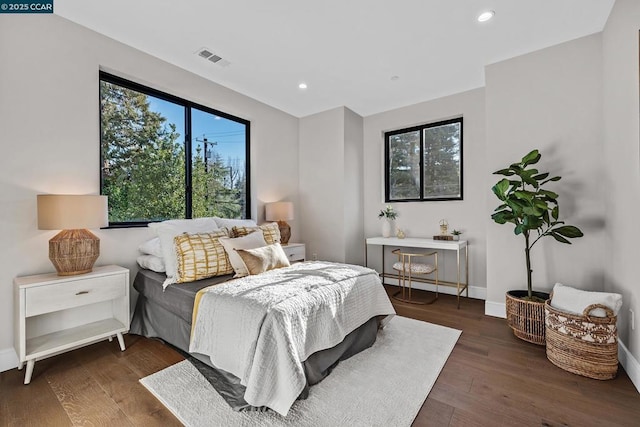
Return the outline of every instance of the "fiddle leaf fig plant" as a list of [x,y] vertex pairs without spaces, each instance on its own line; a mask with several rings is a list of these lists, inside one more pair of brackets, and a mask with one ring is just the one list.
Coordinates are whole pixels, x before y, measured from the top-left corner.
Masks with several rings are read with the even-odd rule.
[[491,217],[497,224],[514,224],[514,235],[523,235],[525,240],[525,257],[526,261],[528,300],[534,300],[532,293],[532,273],[530,252],[533,247],[542,237],[549,236],[562,243],[571,244],[569,239],[582,237],[584,233],[578,228],[559,220],[558,194],[543,187],[546,183],[559,181],[561,176],[552,176],[533,167],[541,159],[541,155],[537,149],[524,156],[520,162],[511,164],[508,168],[497,170],[494,174],[501,175],[505,177],[492,187],[492,191],[502,203],[495,210]]

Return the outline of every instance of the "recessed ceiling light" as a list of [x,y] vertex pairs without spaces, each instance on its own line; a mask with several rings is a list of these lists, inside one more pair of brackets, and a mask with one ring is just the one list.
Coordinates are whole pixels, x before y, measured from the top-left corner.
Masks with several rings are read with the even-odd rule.
[[307,84],[305,83],[301,83],[298,85],[299,89],[307,89]]
[[495,13],[493,10],[488,10],[490,11],[486,11],[480,14],[477,19],[480,22],[484,22],[488,21],[494,17]]

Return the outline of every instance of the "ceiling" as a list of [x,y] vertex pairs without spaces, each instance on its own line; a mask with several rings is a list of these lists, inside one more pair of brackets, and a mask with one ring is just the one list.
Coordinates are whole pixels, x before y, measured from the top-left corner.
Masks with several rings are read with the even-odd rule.
[[[220,84],[296,116],[301,117],[340,106],[345,106],[364,116],[484,86],[484,66],[502,60],[601,31],[615,0],[328,0],[314,1],[288,0],[170,0],[55,0],[56,14]],[[231,63],[223,67],[198,56],[198,52],[204,46]],[[482,24],[475,19],[481,11],[495,10],[495,18]],[[298,88],[300,82],[308,83],[306,91]]]

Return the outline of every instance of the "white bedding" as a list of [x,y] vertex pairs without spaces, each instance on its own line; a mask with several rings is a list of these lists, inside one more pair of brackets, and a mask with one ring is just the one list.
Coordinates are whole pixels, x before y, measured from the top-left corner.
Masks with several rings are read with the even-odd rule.
[[325,262],[307,262],[253,276],[248,276],[208,288],[204,291],[198,307],[191,338],[190,351],[208,355],[213,365],[238,377],[246,388],[245,399],[252,406],[267,406],[285,417],[306,383],[302,362],[315,352],[336,346],[348,334],[374,316],[396,314],[376,272],[366,267]]

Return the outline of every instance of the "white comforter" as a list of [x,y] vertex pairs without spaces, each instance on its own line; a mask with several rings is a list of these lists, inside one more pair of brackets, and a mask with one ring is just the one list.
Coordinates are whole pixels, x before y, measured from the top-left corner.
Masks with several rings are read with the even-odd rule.
[[366,267],[325,262],[307,262],[253,276],[249,276],[208,288],[201,298],[192,332],[190,351],[204,354],[210,357],[213,365],[237,376],[246,387],[245,400],[252,406],[267,406],[285,417],[306,383],[302,362],[315,352],[335,346],[348,334],[374,316],[396,314],[376,272]]

